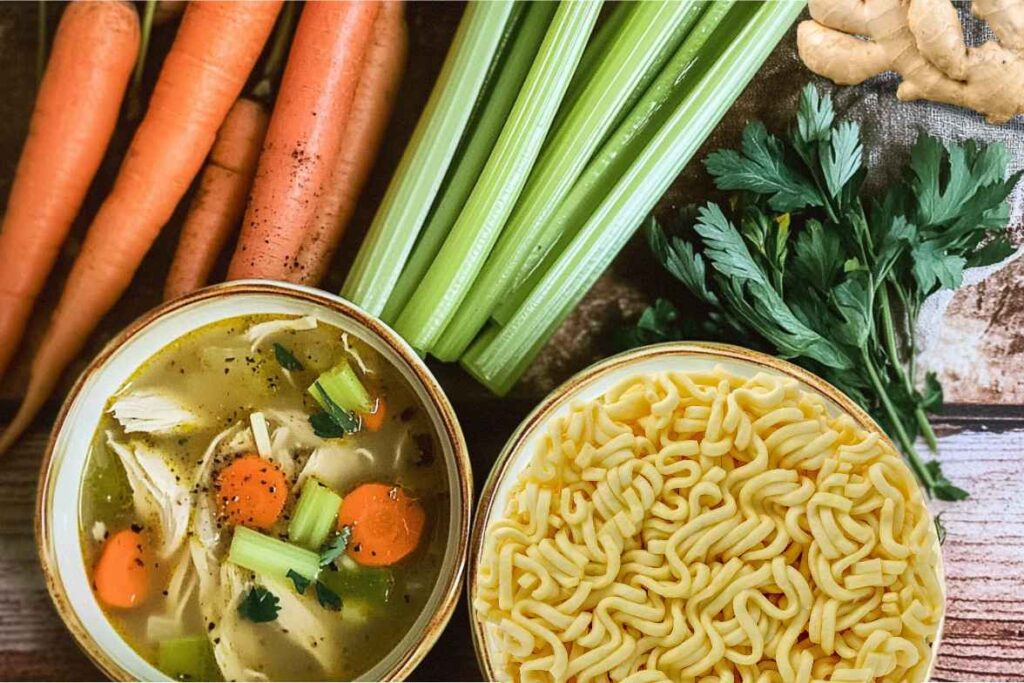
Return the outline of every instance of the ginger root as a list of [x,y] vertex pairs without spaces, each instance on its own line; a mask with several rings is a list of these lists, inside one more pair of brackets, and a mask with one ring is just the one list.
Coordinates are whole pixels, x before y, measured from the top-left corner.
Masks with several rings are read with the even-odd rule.
[[977,47],[967,47],[957,13],[950,0],[808,0],[811,18],[798,26],[797,44],[800,57],[811,71],[842,85],[853,85],[886,71],[895,71],[903,78],[896,95],[903,101],[925,99],[969,108],[982,114],[992,123],[1001,123],[1024,111],[1024,0],[974,0],[972,10],[975,16],[989,23],[998,42],[991,40]]

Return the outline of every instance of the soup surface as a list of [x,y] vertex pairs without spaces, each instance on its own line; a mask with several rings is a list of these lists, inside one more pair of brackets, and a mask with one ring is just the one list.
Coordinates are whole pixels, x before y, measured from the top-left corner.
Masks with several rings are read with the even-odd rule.
[[447,474],[436,436],[423,407],[401,374],[368,345],[313,317],[245,316],[214,323],[172,343],[153,357],[111,398],[92,445],[80,497],[82,546],[94,590],[109,619],[138,653],[171,677],[183,680],[350,680],[370,670],[398,644],[422,610],[437,579],[444,553],[448,522]]

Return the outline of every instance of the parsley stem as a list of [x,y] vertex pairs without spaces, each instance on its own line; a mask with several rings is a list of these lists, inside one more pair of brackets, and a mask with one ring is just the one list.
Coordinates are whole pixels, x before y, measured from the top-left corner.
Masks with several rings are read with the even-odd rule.
[[[884,340],[892,366],[902,382],[908,395],[915,403],[915,417],[922,435],[931,451],[936,452],[938,448],[937,438],[925,412],[921,406],[916,394],[915,388],[905,367],[901,360],[895,333],[892,309],[890,305],[887,285],[883,282],[878,289],[878,300],[880,309]],[[914,357],[910,356],[909,363],[914,363]]]
[[880,400],[900,444],[911,467],[930,496],[935,483],[934,479],[922,462],[900,419],[897,411],[886,391],[875,363],[866,347],[861,347],[861,354],[871,382]]

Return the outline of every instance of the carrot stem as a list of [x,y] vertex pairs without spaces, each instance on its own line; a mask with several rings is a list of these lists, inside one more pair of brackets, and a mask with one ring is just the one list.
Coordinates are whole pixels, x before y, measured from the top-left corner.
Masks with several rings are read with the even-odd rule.
[[145,68],[145,63],[148,50],[155,12],[157,5],[157,0],[146,0],[142,18],[139,54],[135,66],[129,99],[128,120],[137,120],[142,113],[141,92],[142,84]]
[[272,45],[259,80],[252,90],[252,96],[266,100],[271,98],[274,82],[280,74],[292,35],[294,31],[297,2],[286,2],[274,33]]

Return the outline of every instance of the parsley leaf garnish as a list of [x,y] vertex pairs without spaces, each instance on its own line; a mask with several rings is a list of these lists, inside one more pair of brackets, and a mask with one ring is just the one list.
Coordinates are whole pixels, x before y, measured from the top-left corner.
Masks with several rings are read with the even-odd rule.
[[934,522],[937,534],[938,541],[940,545],[944,544],[947,535],[947,531],[942,520],[942,512],[941,512],[934,516]]
[[240,603],[238,609],[239,613],[244,619],[256,623],[270,622],[276,620],[279,610],[279,598],[262,586],[253,586],[245,597]]
[[315,585],[315,593],[319,604],[326,609],[333,611],[337,611],[341,609],[342,605],[342,597],[326,585],[318,580]]
[[294,570],[289,569],[286,575],[287,578],[291,580],[294,585],[297,592],[301,594],[304,594],[310,583],[311,580],[301,575]]
[[312,387],[319,395],[325,410],[310,416],[309,421],[316,435],[322,438],[339,438],[350,432],[357,431],[360,426],[359,418],[336,403],[323,388],[319,382],[315,382]]
[[942,388],[935,374],[917,380],[915,325],[924,300],[938,290],[960,287],[966,268],[996,263],[1014,252],[1005,230],[1010,216],[1007,198],[1024,173],[1008,174],[1009,153],[1003,144],[949,143],[921,134],[910,152],[905,176],[872,197],[862,191],[866,174],[859,128],[854,122],[836,122],[832,100],[809,84],[802,92],[794,126],[784,138],[771,134],[760,121],[748,124],[738,150],[716,150],[704,162],[718,189],[735,192],[727,204],[685,208],[665,225],[650,217],[644,231],[654,256],[692,297],[683,310],[699,309],[700,324],[680,314],[673,302],[661,298],[644,312],[635,325],[615,336],[623,348],[687,337],[737,342],[764,348],[820,374],[868,410],[897,443],[928,493],[941,500],[961,500],[969,495],[947,479],[937,461],[921,459],[913,442],[920,435],[934,452],[938,443],[927,416],[942,407]]
[[346,525],[341,527],[338,533],[328,540],[320,551],[320,567],[326,567],[333,565],[338,558],[344,553],[351,539],[352,532],[350,526]]
[[286,370],[293,371],[300,371],[305,368],[292,353],[289,349],[279,343],[274,342],[273,347],[276,359],[280,366]]

